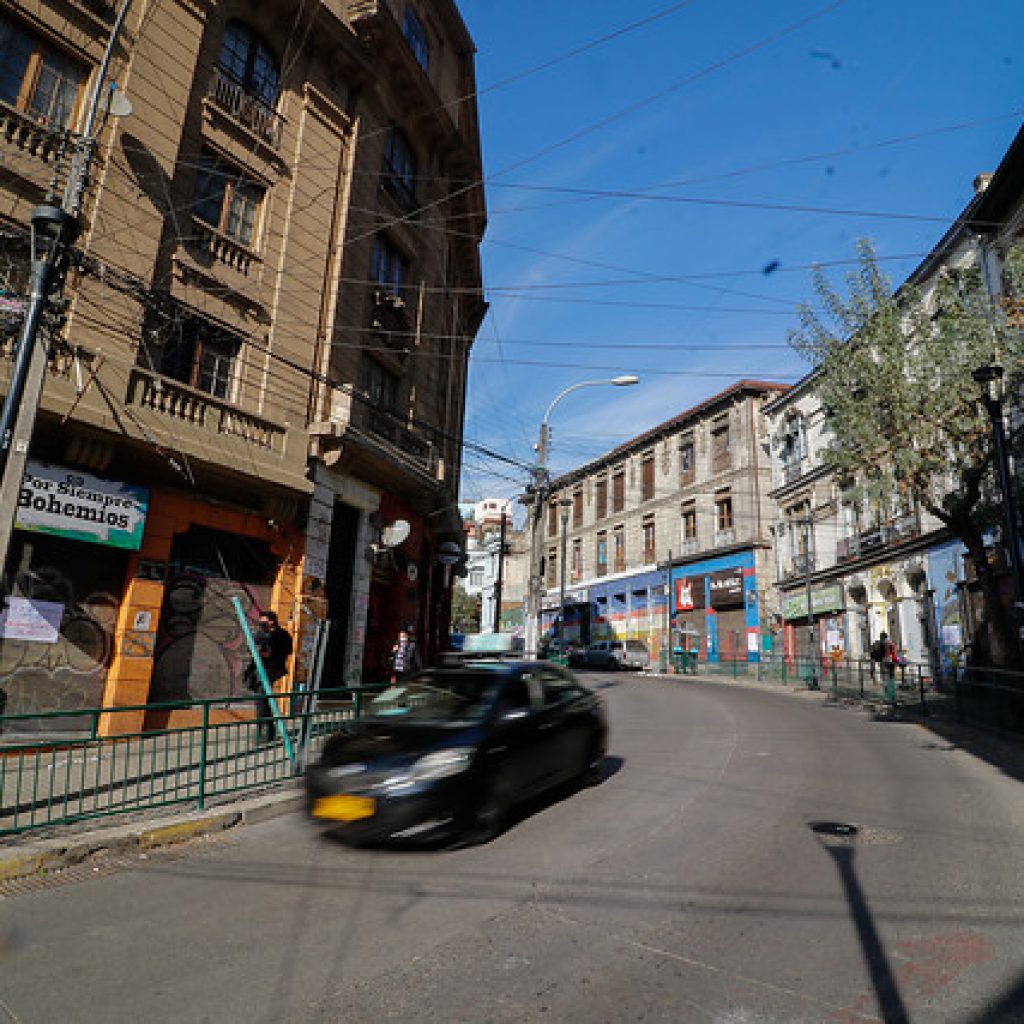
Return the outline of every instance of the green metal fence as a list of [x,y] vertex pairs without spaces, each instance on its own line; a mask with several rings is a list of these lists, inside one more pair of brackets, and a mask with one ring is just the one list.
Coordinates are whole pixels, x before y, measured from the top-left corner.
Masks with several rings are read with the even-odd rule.
[[950,669],[943,674],[935,674],[928,663],[910,663],[894,666],[891,675],[886,666],[870,660],[844,659],[838,662],[777,655],[762,655],[757,662],[750,662],[743,656],[699,663],[697,670],[700,674],[821,690],[837,698],[851,698],[881,706],[912,709],[924,716],[941,714],[964,723],[1015,735],[1024,735],[1024,672],[974,667]]
[[[202,809],[217,798],[282,782],[301,773],[306,762],[318,754],[327,736],[359,714],[363,690],[347,688],[321,691],[311,710],[303,710],[310,696],[300,692],[278,695],[280,703],[291,710],[278,721],[291,742],[259,743],[259,723],[249,716],[259,697],[204,700],[0,716],[0,835],[173,805],[189,805]],[[173,713],[189,715],[196,722],[183,727],[151,729],[112,736],[100,735],[103,720],[126,716],[168,717]],[[238,715],[237,720],[218,720],[226,710]]]

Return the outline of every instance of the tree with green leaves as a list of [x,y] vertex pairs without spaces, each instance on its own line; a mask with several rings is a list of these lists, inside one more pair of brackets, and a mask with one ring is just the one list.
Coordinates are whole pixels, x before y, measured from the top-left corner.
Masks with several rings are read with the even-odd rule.
[[[1022,332],[993,304],[978,266],[942,269],[927,294],[909,285],[895,291],[880,270],[871,243],[860,242],[858,267],[847,276],[845,297],[832,287],[819,269],[814,280],[819,309],[801,308],[801,327],[790,334],[791,344],[815,366],[810,385],[827,416],[832,440],[822,458],[840,482],[867,499],[892,509],[917,507],[931,514],[964,544],[981,588],[990,625],[991,662],[1009,666],[1020,656],[1014,616],[1000,590],[1003,558],[984,541],[1002,522],[1002,496],[997,482],[992,424],[980,400],[980,387],[971,374],[980,367],[997,364],[1004,368],[1007,396],[1019,396],[1024,375]],[[1024,251],[1013,247],[1005,257],[1004,286],[1008,309],[1024,295]],[[1020,453],[1020,430],[1008,432],[1010,451]]]
[[481,623],[481,600],[479,596],[473,596],[469,594],[461,587],[457,585],[452,588],[452,604],[451,619],[453,628],[465,633],[475,633],[480,631]]

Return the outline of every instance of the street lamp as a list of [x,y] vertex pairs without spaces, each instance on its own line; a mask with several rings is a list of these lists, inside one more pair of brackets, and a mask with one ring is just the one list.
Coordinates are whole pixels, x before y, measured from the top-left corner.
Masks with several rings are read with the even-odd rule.
[[561,654],[566,657],[566,631],[565,608],[566,579],[567,535],[569,516],[569,511],[574,501],[570,498],[563,498],[559,500],[561,524],[561,549],[560,582],[559,616],[560,626]]
[[538,645],[540,610],[540,586],[539,560],[540,518],[546,503],[548,484],[547,460],[550,434],[548,424],[551,414],[560,401],[573,391],[586,387],[604,385],[623,387],[640,383],[637,375],[621,375],[614,378],[582,381],[571,385],[559,393],[548,406],[541,423],[536,451],[537,456],[533,471],[533,484],[529,573],[530,573],[528,592],[529,604],[526,617],[525,649],[528,656],[536,657]]
[[1022,620],[1021,566],[1020,543],[1015,505],[1011,483],[1004,422],[1002,384],[1005,370],[999,363],[976,368],[971,376],[982,388],[981,399],[992,422],[995,462],[1003,498],[1004,524],[1004,545],[1007,550],[1011,577],[1014,606],[1014,618],[1017,628],[1016,642],[1019,648],[1024,638],[1024,629],[1021,624]]

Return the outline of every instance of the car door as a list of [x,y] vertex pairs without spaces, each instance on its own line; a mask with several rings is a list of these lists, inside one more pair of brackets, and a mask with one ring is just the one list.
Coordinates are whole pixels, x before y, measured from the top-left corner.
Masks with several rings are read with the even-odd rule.
[[582,691],[573,677],[557,666],[552,665],[543,668],[537,673],[543,692],[543,706],[538,715],[538,750],[543,766],[540,782],[542,788],[553,785],[578,775],[588,750],[592,730],[590,720],[584,712],[580,698]]
[[520,800],[537,789],[544,770],[538,748],[538,714],[541,704],[539,683],[533,680],[529,673],[516,673],[506,680],[498,696],[493,731],[486,748],[489,772],[500,774],[505,790]]

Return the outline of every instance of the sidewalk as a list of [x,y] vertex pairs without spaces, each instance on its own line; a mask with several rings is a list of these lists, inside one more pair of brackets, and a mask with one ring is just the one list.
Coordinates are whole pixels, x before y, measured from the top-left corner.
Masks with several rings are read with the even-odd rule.
[[143,852],[221,832],[239,825],[254,824],[282,814],[302,810],[306,799],[295,779],[283,788],[206,810],[183,814],[170,814],[151,811],[146,819],[87,830],[71,829],[59,837],[43,838],[36,836],[0,850],[0,883],[21,878],[54,874],[94,858]]

